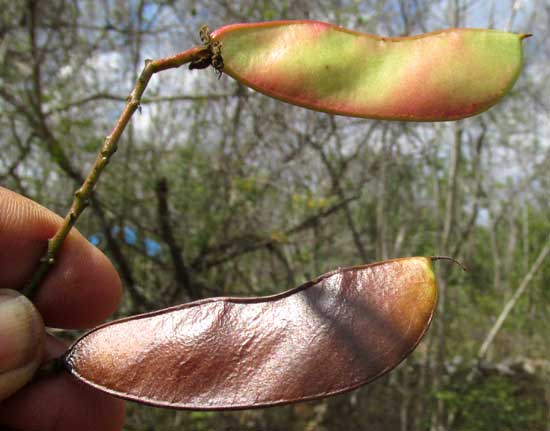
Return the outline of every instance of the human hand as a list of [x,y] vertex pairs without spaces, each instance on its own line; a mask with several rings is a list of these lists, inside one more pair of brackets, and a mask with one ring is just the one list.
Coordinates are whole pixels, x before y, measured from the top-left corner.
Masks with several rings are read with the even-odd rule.
[[46,333],[43,325],[67,329],[80,329],[98,325],[116,309],[121,295],[121,284],[115,269],[106,257],[74,229],[65,240],[56,263],[39,289],[33,304],[18,292],[30,277],[44,251],[46,240],[54,235],[61,223],[61,218],[37,204],[0,186],[0,429],[41,430],[119,431],[124,423],[124,403],[77,382],[68,373],[60,372],[30,381],[35,371],[41,363],[61,355],[68,346]]

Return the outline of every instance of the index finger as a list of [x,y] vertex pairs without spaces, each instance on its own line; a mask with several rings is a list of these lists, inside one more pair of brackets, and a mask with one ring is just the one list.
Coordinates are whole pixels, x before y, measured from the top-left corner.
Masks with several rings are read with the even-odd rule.
[[[66,238],[54,265],[39,288],[34,301],[47,326],[66,328],[86,328],[100,323],[116,309],[121,295],[121,284],[117,272],[106,256],[98,249],[91,244],[73,228]],[[30,278],[46,250],[47,240],[53,236],[62,223],[61,217],[32,201],[4,188],[0,187],[0,287],[20,290]]]

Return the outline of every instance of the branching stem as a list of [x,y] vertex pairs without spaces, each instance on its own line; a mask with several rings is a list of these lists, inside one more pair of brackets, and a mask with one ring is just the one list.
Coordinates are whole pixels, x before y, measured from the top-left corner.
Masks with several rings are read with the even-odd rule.
[[64,240],[86,207],[92,194],[98,179],[108,163],[112,155],[116,152],[119,140],[125,128],[135,111],[140,108],[141,98],[153,74],[165,70],[179,67],[187,63],[202,60],[212,55],[208,47],[195,47],[176,55],[156,60],[146,60],[145,65],[127,99],[125,107],[111,132],[105,139],[93,165],[82,185],[75,191],[72,204],[59,229],[53,237],[48,240],[47,249],[31,279],[22,291],[27,297],[32,298],[40,285],[55,262]]

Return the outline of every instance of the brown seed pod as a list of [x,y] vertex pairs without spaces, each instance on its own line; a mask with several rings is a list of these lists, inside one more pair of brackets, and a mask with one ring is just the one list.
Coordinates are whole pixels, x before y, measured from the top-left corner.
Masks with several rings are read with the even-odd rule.
[[269,406],[324,397],[356,388],[373,380],[394,368],[414,349],[427,329],[436,304],[437,290],[430,257],[410,257],[337,270],[293,289],[273,296],[252,298],[212,298],[108,323],[93,330],[76,341],[64,357],[65,366],[77,378],[101,390],[126,399],[159,406],[187,409],[234,409]]

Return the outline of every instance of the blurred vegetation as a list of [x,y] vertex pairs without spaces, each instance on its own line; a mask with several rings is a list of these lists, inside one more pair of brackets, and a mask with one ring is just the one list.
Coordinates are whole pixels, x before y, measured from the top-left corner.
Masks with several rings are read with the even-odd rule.
[[[453,26],[492,27],[536,35],[524,42],[526,66],[510,95],[501,104],[479,116],[453,123],[411,124],[334,117],[287,105],[239,86],[226,75],[218,80],[214,71],[174,70],[155,76],[143,100],[142,113],[135,116],[95,194],[95,199],[77,227],[112,258],[127,291],[115,318],[160,308],[197,298],[224,295],[266,295],[287,289],[337,267],[408,255],[453,255],[468,266],[468,274],[444,263],[437,263],[441,297],[431,330],[413,354],[392,373],[361,389],[325,400],[282,407],[235,412],[181,412],[130,404],[126,430],[260,430],[541,431],[550,431],[550,342],[550,266],[548,257],[529,282],[484,354],[479,351],[488,333],[548,243],[550,231],[549,27],[550,3],[546,0],[528,2],[451,0],[417,1],[346,1],[305,0],[274,2],[240,1],[92,0],[0,1],[0,184],[27,196],[64,215],[74,190],[85,176],[105,135],[109,132],[144,61],[176,53],[198,43],[198,29],[205,21],[212,29],[227,23],[273,19],[320,19],[361,31],[386,35],[408,35]],[[162,196],[156,191],[163,182],[167,185],[166,203],[174,245],[159,225]],[[173,260],[174,246],[180,259]]]

